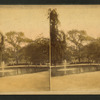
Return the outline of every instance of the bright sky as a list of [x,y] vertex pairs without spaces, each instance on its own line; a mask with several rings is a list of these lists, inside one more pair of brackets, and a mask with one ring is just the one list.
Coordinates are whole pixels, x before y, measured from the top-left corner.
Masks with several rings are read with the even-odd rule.
[[94,37],[100,37],[100,5],[52,5],[54,6],[48,5],[28,5],[0,5],[0,31],[5,34],[7,32],[12,31],[21,32],[19,31],[24,32],[25,36],[30,37],[28,38],[34,39],[38,37],[42,33],[43,33],[42,35],[46,37],[49,37],[49,20],[47,19],[48,15],[48,9],[51,8],[56,8],[59,15],[59,19],[61,23],[60,27],[58,27],[66,33],[70,30],[75,29],[82,30],[86,30],[87,34]]

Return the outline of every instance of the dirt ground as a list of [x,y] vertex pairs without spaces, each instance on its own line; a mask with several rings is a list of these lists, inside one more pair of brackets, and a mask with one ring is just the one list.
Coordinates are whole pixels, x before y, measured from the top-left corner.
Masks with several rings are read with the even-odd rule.
[[82,93],[86,94],[84,93],[90,93],[88,94],[95,93],[100,94],[100,71],[96,71],[98,72],[92,72],[77,74],[68,75],[62,76],[52,77],[51,80],[51,91],[56,91],[53,93],[60,93],[58,92],[64,93],[65,93],[65,92],[69,94],[70,92],[70,94],[73,93],[77,93],[75,94],[79,93],[78,94]]
[[31,74],[27,74],[14,76],[0,77],[0,94],[8,94],[6,93],[11,94],[100,94],[100,71],[94,72],[83,73],[79,74],[75,74],[62,76],[52,77],[51,80],[51,91],[49,91],[49,71],[47,71],[43,72],[35,73]]
[[44,71],[46,72],[40,72],[31,74],[27,74],[14,76],[0,77],[0,93],[7,93],[11,92],[10,93],[12,92],[12,94],[16,92],[20,94],[20,92],[25,92],[29,93],[27,92],[40,91],[48,91],[49,89],[49,71]]

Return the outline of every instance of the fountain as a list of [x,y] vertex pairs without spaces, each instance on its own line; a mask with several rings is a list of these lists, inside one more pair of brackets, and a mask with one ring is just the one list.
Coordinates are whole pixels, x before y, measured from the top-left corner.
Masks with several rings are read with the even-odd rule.
[[4,76],[4,71],[5,65],[4,60],[1,64],[2,72],[2,76]]
[[66,76],[66,67],[67,63],[65,59],[63,63],[64,65],[64,71],[65,69],[64,73]]
[[3,76],[8,76],[13,74],[16,73],[15,70],[7,69],[5,67],[5,63],[2,58],[3,58],[2,55],[3,57],[4,45],[4,37],[0,32],[0,67],[1,71],[0,69],[0,74],[1,78]]

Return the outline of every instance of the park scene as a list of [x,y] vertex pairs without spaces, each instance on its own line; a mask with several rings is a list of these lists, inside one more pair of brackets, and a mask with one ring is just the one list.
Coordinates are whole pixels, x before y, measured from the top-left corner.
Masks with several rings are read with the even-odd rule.
[[100,76],[99,78],[100,72],[100,64],[99,66],[100,60],[100,38],[100,34],[98,25],[100,25],[99,17],[100,15],[98,15],[100,10],[100,6],[65,6],[61,7],[56,8],[58,9],[53,9],[50,14],[50,24],[51,44],[51,90],[54,91],[58,91],[57,93],[60,91],[66,91],[66,93],[75,93],[73,94],[82,93],[100,93],[100,86],[99,81],[100,83]]
[[[9,92],[13,93],[20,92],[27,93],[25,92],[42,91],[48,91],[50,87],[49,82],[50,73],[49,72],[49,53],[48,55],[49,49],[49,40],[48,36],[49,36],[48,30],[49,30],[46,24],[48,23],[48,14],[45,9],[40,7],[34,6],[24,6],[19,5],[19,6],[10,5],[6,6],[0,6],[0,13],[1,17],[0,21],[1,25],[0,30],[1,28],[0,37],[0,85],[1,83],[0,89],[0,93],[9,93]],[[42,31],[45,29],[46,27],[46,31]],[[44,32],[43,34],[41,33]]]
[[100,36],[100,32],[99,28],[100,24],[100,6],[94,5],[73,5],[75,6],[69,5],[36,5],[2,5],[0,8],[0,13],[1,17],[0,22],[0,93],[13,93],[11,94],[18,93],[30,93],[40,91],[40,92],[47,91],[51,93],[60,93],[79,94],[84,93],[82,94],[91,93],[89,94],[96,93],[100,93]]

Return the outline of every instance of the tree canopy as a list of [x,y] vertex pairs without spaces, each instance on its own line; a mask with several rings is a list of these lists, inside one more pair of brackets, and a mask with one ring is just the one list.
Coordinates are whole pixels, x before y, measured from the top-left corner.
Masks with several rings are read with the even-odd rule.
[[2,56],[4,48],[4,37],[2,33],[0,31],[0,66],[2,61]]
[[44,64],[48,63],[49,57],[49,39],[47,38],[39,38],[35,40],[34,39],[33,43],[32,43],[28,45],[23,48],[22,48],[21,52],[22,50],[24,57],[26,60],[27,61],[33,64],[40,64],[40,63]]
[[74,43],[74,47],[73,56],[76,58],[74,59],[78,59],[80,63],[82,56],[83,58],[82,52],[83,46],[92,41],[93,40],[94,40],[92,37],[88,36],[86,32],[83,30],[78,31],[80,30],[70,30],[69,32],[68,30],[67,38],[73,45]]
[[59,30],[58,27],[58,26],[60,22],[58,18],[58,14],[56,10],[57,9],[50,10],[52,9],[49,9],[49,13],[50,25],[50,31],[51,45],[51,56],[52,64],[55,64],[59,62],[60,61],[61,62],[65,59],[64,54],[65,56],[66,46],[66,36],[64,32]]
[[7,32],[5,38],[5,39],[9,46],[8,47],[12,48],[10,49],[10,53],[11,53],[16,62],[17,65],[18,63],[18,62],[20,59],[20,55],[19,51],[24,44],[25,46],[25,42],[26,43],[32,42],[32,40],[25,37],[23,32],[19,32],[11,31],[12,32]]

